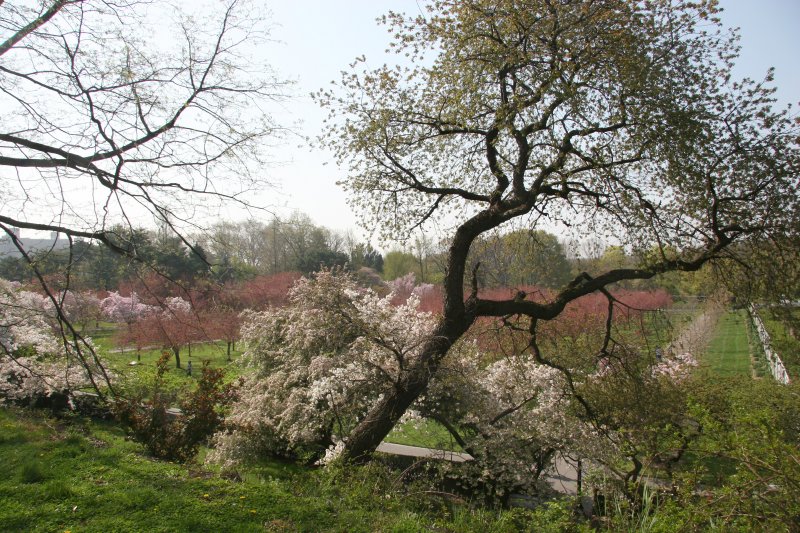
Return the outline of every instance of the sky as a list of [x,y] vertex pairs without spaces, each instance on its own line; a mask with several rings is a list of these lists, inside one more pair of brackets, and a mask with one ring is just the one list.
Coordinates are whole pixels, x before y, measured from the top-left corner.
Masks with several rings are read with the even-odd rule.
[[303,138],[313,139],[318,134],[326,113],[311,100],[310,93],[329,86],[357,56],[366,55],[368,65],[377,67],[393,57],[384,53],[389,41],[386,29],[376,23],[376,19],[391,10],[417,14],[420,10],[415,1],[365,0],[301,0],[292,2],[275,2],[270,5],[275,25],[270,35],[277,41],[271,50],[274,56],[266,58],[281,75],[294,81],[293,98],[285,104],[286,111],[280,114],[285,121],[297,124],[294,128],[297,133],[281,151],[281,156],[269,171],[269,176],[278,189],[269,191],[262,197],[284,215],[297,211],[308,214],[316,223],[338,231],[352,230],[364,238],[370,238],[358,225],[357,216],[347,204],[347,195],[335,184],[345,176],[345,169],[337,168],[331,153],[309,145]]
[[[366,239],[368,232],[358,229],[357,216],[348,206],[346,195],[335,183],[345,176],[345,169],[337,168],[330,153],[308,146],[300,138],[316,136],[325,114],[311,100],[309,93],[329,85],[357,56],[366,55],[367,65],[376,67],[393,58],[384,53],[389,36],[384,27],[377,24],[375,19],[390,10],[415,14],[421,12],[420,3],[410,0],[299,0],[291,2],[276,2],[270,5],[275,26],[270,34],[276,40],[267,58],[280,74],[295,81],[294,96],[280,113],[280,119],[299,123],[293,128],[296,133],[281,150],[279,162],[268,171],[278,190],[269,192],[262,198],[280,213],[286,214],[296,210],[306,213],[317,223],[336,230],[352,230]],[[800,101],[800,61],[796,58],[800,47],[800,0],[721,0],[723,24],[740,28],[742,51],[734,75],[762,79],[771,65],[776,68],[775,78],[780,101],[785,104]]]
[[[312,101],[309,94],[329,85],[357,57],[365,55],[367,67],[376,67],[396,57],[385,53],[390,37],[386,29],[376,23],[376,18],[391,10],[414,14],[422,12],[423,0],[308,0],[282,1],[255,0],[256,4],[263,1],[272,13],[271,44],[261,52],[282,78],[293,80],[292,97],[274,111],[280,124],[291,125],[292,132],[274,152],[273,164],[264,171],[272,186],[254,200],[283,218],[295,212],[306,213],[316,223],[338,231],[353,231],[359,238],[371,240],[373,244],[384,250],[391,247],[391,243],[379,243],[369,232],[358,226],[358,216],[348,206],[346,193],[335,183],[345,177],[346,169],[338,168],[330,153],[308,144],[304,138],[314,138],[319,132],[325,113]],[[796,55],[800,47],[800,0],[721,0],[723,22],[728,26],[741,28],[741,56],[734,76],[762,79],[769,67],[774,66],[779,99],[783,104],[800,101],[800,62]],[[224,213],[225,218],[236,218],[235,213]]]

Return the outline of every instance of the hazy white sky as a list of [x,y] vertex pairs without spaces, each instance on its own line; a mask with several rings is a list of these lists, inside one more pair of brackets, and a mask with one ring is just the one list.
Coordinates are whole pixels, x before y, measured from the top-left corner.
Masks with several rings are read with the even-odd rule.
[[[413,0],[288,0],[270,4],[276,26],[272,34],[278,42],[268,51],[270,61],[283,76],[296,80],[295,98],[287,103],[284,120],[302,121],[296,129],[301,135],[314,136],[318,131],[324,115],[309,98],[309,93],[327,85],[358,56],[365,54],[369,65],[377,66],[386,61],[385,49],[389,39],[385,28],[376,24],[375,19],[389,10],[418,13],[421,5]],[[796,55],[800,49],[800,0],[720,0],[724,11],[722,17],[726,25],[741,28],[742,53],[735,75],[761,79],[771,65],[775,67],[779,98],[785,103],[800,101],[800,63]],[[343,177],[344,170],[336,167],[330,154],[310,149],[298,139],[290,139],[280,156],[284,163],[269,170],[270,177],[280,186],[280,192],[267,194],[263,201],[281,207],[282,214],[294,210],[305,212],[316,222],[334,229],[357,228],[356,216],[347,205],[345,193],[334,183]]]

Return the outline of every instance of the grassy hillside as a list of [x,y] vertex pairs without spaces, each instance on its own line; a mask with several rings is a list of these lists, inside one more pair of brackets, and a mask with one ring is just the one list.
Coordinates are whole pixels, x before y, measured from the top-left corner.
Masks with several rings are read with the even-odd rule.
[[347,531],[460,531],[492,532],[533,531],[559,531],[571,518],[564,505],[543,508],[535,513],[521,510],[495,511],[472,508],[461,501],[429,495],[399,482],[399,473],[380,465],[356,468],[304,469],[275,462],[262,464],[243,474],[241,482],[224,479],[198,465],[188,466],[152,460],[115,425],[76,418],[56,420],[35,412],[0,407],[0,463],[5,467],[0,483],[0,532],[108,532]]

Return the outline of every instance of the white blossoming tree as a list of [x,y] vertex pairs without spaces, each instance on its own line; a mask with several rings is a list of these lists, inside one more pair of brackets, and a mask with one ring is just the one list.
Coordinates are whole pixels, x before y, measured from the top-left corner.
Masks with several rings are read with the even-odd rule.
[[53,353],[58,350],[58,345],[53,334],[52,324],[47,321],[53,313],[48,313],[45,299],[38,294],[21,289],[17,284],[0,279],[0,349],[5,356],[12,356],[27,352],[35,354]]
[[72,344],[60,342],[56,334],[55,312],[48,299],[36,293],[22,289],[17,284],[0,279],[0,401],[28,401],[90,384],[99,374],[95,366],[89,374],[83,365],[77,363]]
[[290,304],[285,307],[246,313],[241,332],[247,347],[245,357],[254,369],[242,391],[242,396],[227,420],[233,431],[218,436],[214,457],[228,461],[250,453],[268,453],[298,456],[310,453],[315,458],[338,439],[344,439],[381,395],[396,385],[402,370],[418,357],[422,341],[429,335],[433,322],[429,314],[417,312],[414,298],[399,306],[391,305],[392,294],[382,298],[369,289],[363,289],[348,275],[324,270],[309,279],[300,279],[289,294]]

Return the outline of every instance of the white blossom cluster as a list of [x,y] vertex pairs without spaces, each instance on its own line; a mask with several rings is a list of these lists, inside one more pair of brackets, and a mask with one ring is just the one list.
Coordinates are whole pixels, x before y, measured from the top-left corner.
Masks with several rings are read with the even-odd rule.
[[[19,284],[0,279],[0,400],[9,401],[26,400],[49,395],[56,391],[68,390],[84,386],[88,383],[86,372],[81,366],[75,364],[71,345],[60,343],[54,334],[53,323],[55,319],[52,303],[44,296],[22,289]],[[84,341],[90,344],[90,339]]]
[[192,313],[192,306],[190,302],[179,296],[167,297],[164,301],[165,307],[164,312],[167,317],[175,315],[188,314]]
[[28,347],[38,354],[53,353],[58,350],[58,344],[53,334],[50,322],[53,318],[52,307],[46,298],[41,295],[20,289],[19,284],[0,279],[0,354],[16,354],[23,348]]
[[573,396],[569,392],[566,381],[558,370],[538,363],[528,353],[507,357],[485,365],[474,346],[457,349],[455,358],[448,355],[447,365],[440,374],[444,377],[433,382],[421,406],[421,414],[436,419],[447,419],[450,424],[461,429],[467,450],[475,459],[467,468],[460,467],[462,483],[491,486],[495,496],[506,496],[509,492],[534,490],[546,468],[551,465],[556,453],[590,452],[585,448],[598,441],[593,427],[576,415]]
[[0,357],[0,402],[11,401],[28,401],[38,398],[49,396],[55,392],[69,391],[88,386],[89,382],[86,372],[83,367],[73,364],[69,364],[69,358],[5,357]]
[[301,279],[289,293],[289,306],[258,312],[246,312],[241,335],[247,347],[245,359],[253,369],[239,400],[226,420],[231,430],[216,437],[217,446],[210,460],[226,463],[235,462],[250,454],[267,452],[291,455],[322,454],[326,448],[343,439],[386,389],[398,381],[404,368],[413,363],[433,326],[432,315],[417,311],[418,300],[412,295],[404,304],[392,305],[393,292],[383,298],[371,290],[359,287],[351,277],[343,273],[321,272],[308,279]]
[[676,382],[682,381],[688,377],[694,368],[698,367],[698,362],[692,354],[687,352],[683,352],[668,356],[658,362],[653,368],[653,373],[655,376],[662,375]]

